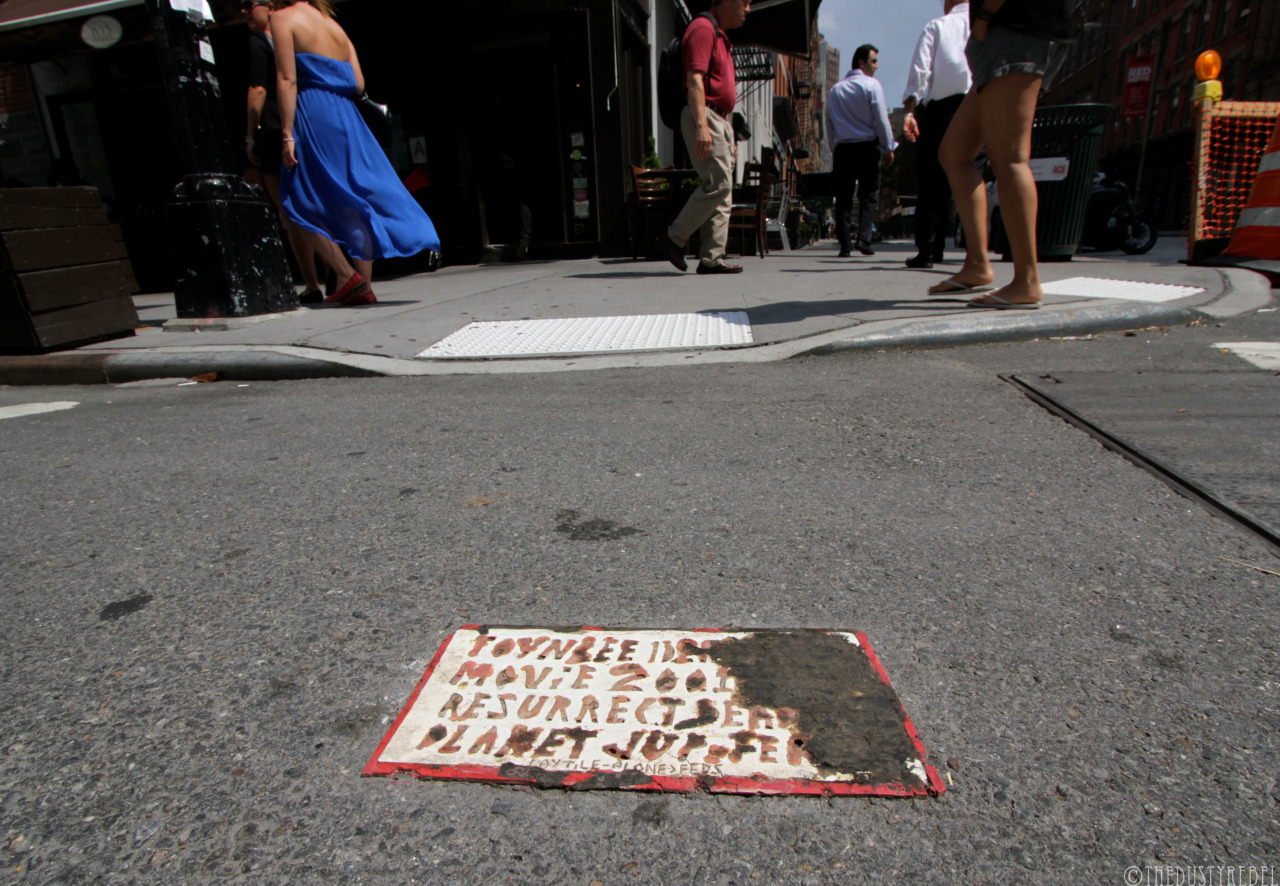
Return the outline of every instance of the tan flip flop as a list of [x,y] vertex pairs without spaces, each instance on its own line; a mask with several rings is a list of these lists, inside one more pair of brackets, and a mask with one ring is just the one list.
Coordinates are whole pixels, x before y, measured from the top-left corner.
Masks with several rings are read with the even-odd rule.
[[994,284],[986,284],[970,285],[952,276],[940,284],[951,288],[939,290],[931,290],[926,293],[930,296],[949,296],[967,295],[989,291],[994,288]]
[[966,306],[977,308],[989,308],[999,310],[1035,310],[1040,308],[1040,302],[1018,303],[1008,301],[997,295],[988,293],[968,302]]

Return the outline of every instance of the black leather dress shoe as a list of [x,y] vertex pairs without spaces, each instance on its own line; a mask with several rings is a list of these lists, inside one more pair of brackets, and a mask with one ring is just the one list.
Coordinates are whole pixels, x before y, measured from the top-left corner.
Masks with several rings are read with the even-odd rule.
[[687,264],[685,259],[683,246],[678,245],[668,237],[664,236],[666,257],[673,266],[682,272],[687,271]]
[[698,274],[735,274],[743,272],[743,266],[724,263],[712,265],[698,264],[697,271]]
[[910,268],[921,269],[929,269],[933,267],[933,263],[928,257],[918,254],[905,260],[905,265]]
[[842,250],[838,253],[837,257],[842,258],[851,257],[852,253],[848,250]]
[[874,255],[875,251],[871,246],[869,242],[864,240],[859,240],[855,245],[858,250],[864,255]]

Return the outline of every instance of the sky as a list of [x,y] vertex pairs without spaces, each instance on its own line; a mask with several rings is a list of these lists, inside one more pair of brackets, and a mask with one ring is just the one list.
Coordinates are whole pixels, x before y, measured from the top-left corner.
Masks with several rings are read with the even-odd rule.
[[907,76],[907,67],[924,24],[942,14],[942,0],[822,0],[819,10],[819,28],[828,43],[840,50],[842,74],[849,71],[854,50],[863,43],[870,43],[878,47],[880,65],[877,75],[882,84],[891,107],[900,107]]

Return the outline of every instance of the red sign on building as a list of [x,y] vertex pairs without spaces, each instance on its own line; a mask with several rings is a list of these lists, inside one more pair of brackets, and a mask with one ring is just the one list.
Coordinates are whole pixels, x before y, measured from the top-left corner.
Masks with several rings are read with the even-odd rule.
[[1127,65],[1122,116],[1127,117],[1143,117],[1147,113],[1153,81],[1155,62],[1154,56],[1134,56]]

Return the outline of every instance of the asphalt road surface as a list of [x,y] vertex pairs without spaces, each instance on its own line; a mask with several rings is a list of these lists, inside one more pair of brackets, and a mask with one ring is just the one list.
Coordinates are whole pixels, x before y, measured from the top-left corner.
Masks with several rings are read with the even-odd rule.
[[[1265,544],[1185,498],[1028,399],[998,374],[1146,370],[1259,373],[1212,342],[1280,340],[1276,312],[1200,328],[936,351],[844,355],[775,364],[491,377],[0,390],[0,406],[64,400],[77,406],[0,420],[0,596],[8,626],[0,643],[0,884],[363,884],[1136,883],[1131,866],[1268,865],[1280,864],[1280,662],[1276,661],[1280,561]],[[866,631],[949,788],[940,798],[910,801],[519,790],[475,784],[360,778],[361,770],[446,634],[463,623],[538,625],[828,627]],[[640,533],[579,541],[555,529],[565,509]]]

